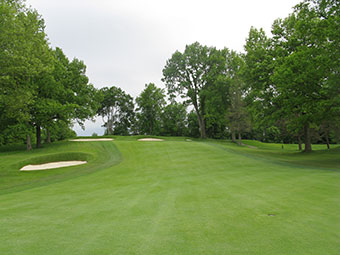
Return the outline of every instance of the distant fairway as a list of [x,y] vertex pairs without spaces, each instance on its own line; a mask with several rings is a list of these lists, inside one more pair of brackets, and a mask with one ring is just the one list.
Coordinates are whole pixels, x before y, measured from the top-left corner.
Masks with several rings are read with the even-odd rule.
[[[90,255],[125,254],[179,254],[208,255],[213,254],[304,255],[340,254],[340,147],[327,151],[317,151],[309,154],[299,153],[288,146],[283,151],[279,145],[263,145],[259,143],[247,142],[258,149],[217,141],[188,141],[184,138],[167,138],[162,142],[139,142],[133,137],[115,137],[115,141],[95,142],[60,142],[32,152],[18,151],[0,152],[0,254],[11,255],[86,254]],[[89,164],[45,171],[19,172],[20,167],[28,163],[43,163],[56,160],[87,160]]]

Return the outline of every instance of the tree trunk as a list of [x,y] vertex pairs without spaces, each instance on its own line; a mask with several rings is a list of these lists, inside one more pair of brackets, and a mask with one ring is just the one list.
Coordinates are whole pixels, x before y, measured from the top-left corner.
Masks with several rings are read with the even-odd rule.
[[201,114],[199,113],[197,105],[194,105],[194,106],[198,119],[199,126],[201,138],[204,139],[206,138],[206,133],[204,120],[202,118]]
[[299,151],[302,151],[302,145],[301,136],[299,133],[298,137],[298,141]]
[[41,128],[38,124],[38,126],[36,126],[36,148],[40,148],[41,146]]
[[29,134],[28,134],[26,138],[26,147],[27,151],[32,150],[31,138]]
[[329,139],[328,132],[326,132],[325,135],[327,147],[328,151],[330,148],[330,144]]
[[201,137],[202,139],[206,139],[207,135],[206,137],[206,130],[204,120],[201,118],[200,122],[201,121],[200,127]]
[[242,137],[240,131],[238,134],[238,142],[241,146],[242,142]]
[[232,142],[236,143],[236,134],[234,130],[232,132]]
[[51,137],[50,132],[47,128],[47,134],[46,143],[51,143]]
[[108,129],[107,127],[108,131],[108,135],[112,135],[113,133],[113,121],[110,119],[108,119]]
[[204,139],[206,138],[206,134],[205,125],[204,121],[200,113],[197,102],[197,98],[195,97],[193,98],[191,98],[193,103],[194,108],[198,118],[199,127],[200,131],[201,138]]
[[304,152],[311,152],[312,150],[311,139],[310,132],[309,123],[307,123],[306,125],[305,123],[304,130],[304,134],[305,144],[305,148]]
[[147,135],[153,135],[153,123],[152,119],[149,123],[150,127],[149,125],[149,134]]
[[200,98],[200,106],[201,110],[200,114],[201,122],[201,130],[202,128],[201,134],[201,138],[205,139],[207,138],[206,133],[206,129],[204,117],[205,115],[205,96],[202,95]]

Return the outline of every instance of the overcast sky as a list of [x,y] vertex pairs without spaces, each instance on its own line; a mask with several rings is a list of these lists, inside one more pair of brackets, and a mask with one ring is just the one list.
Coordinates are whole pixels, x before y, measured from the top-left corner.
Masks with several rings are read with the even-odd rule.
[[[223,0],[99,0],[60,0],[56,1],[38,0],[27,0],[26,4],[38,10],[46,22],[46,30],[52,47],[60,47],[70,59],[77,58],[84,61],[87,67],[87,75],[94,86],[98,88],[106,86],[118,86],[135,98],[143,90],[146,83],[154,82],[158,87],[164,87],[161,81],[163,68],[167,60],[176,50],[183,51],[186,45],[197,41],[204,45],[220,48],[226,47],[233,50],[242,51],[251,26],[264,29],[269,36],[273,21],[278,18],[283,18],[292,12],[292,7],[302,1],[298,0],[239,0],[235,1]],[[101,135],[103,131],[100,120],[94,123],[87,121],[86,130],[82,131],[78,126],[74,127],[78,135],[90,135],[95,132]]]

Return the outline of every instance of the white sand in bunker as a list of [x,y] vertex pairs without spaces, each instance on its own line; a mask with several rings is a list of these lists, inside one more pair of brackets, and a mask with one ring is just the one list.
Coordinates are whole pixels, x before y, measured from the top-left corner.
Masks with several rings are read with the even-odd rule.
[[44,170],[58,168],[72,166],[85,164],[88,162],[86,161],[60,161],[58,162],[53,162],[44,164],[34,165],[27,165],[21,168],[20,171],[27,171],[40,170]]
[[138,141],[165,141],[163,139],[151,138],[141,138],[143,139],[138,139]]
[[86,142],[101,141],[112,141],[115,139],[109,138],[99,138],[95,139],[72,139],[68,141],[82,142]]

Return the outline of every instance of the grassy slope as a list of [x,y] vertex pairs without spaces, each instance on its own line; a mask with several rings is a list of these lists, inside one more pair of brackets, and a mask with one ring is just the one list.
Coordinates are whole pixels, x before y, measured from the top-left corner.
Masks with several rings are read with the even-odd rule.
[[[272,154],[268,155],[248,148],[242,148],[228,143],[171,141],[159,142],[137,142],[130,139],[114,141],[122,155],[123,161],[117,165],[119,154],[112,142],[81,144],[61,143],[33,153],[79,151],[93,155],[87,169],[93,169],[92,174],[80,175],[75,174],[85,170],[82,166],[50,171],[45,173],[52,178],[60,173],[64,178],[43,186],[41,176],[36,177],[37,187],[17,192],[19,188],[12,188],[11,193],[0,195],[0,254],[141,254],[309,254],[340,254],[340,171],[335,170],[337,163],[327,166],[334,170],[309,167],[301,167],[291,164],[282,164],[282,157],[277,165]],[[28,158],[27,152],[0,154],[2,165],[1,171],[18,171],[13,166],[13,161],[18,162]],[[24,176],[19,178],[13,176],[13,180],[27,185]],[[65,174],[67,169],[75,172],[70,180]],[[0,180],[0,190],[9,184]],[[326,155],[320,154],[319,162]]]
[[[26,152],[28,151],[18,152],[19,151],[4,152],[0,153],[0,158],[1,162],[0,167],[0,194],[9,193],[30,188],[66,180],[88,174],[116,164],[120,162],[121,156],[116,146],[112,143],[102,143],[62,142],[51,145],[45,145],[45,148]],[[56,170],[46,171],[40,171],[20,172],[17,170],[28,164],[39,164],[49,162],[62,161],[65,160],[85,160],[89,163],[80,167],[77,166],[69,168],[61,168]]]

